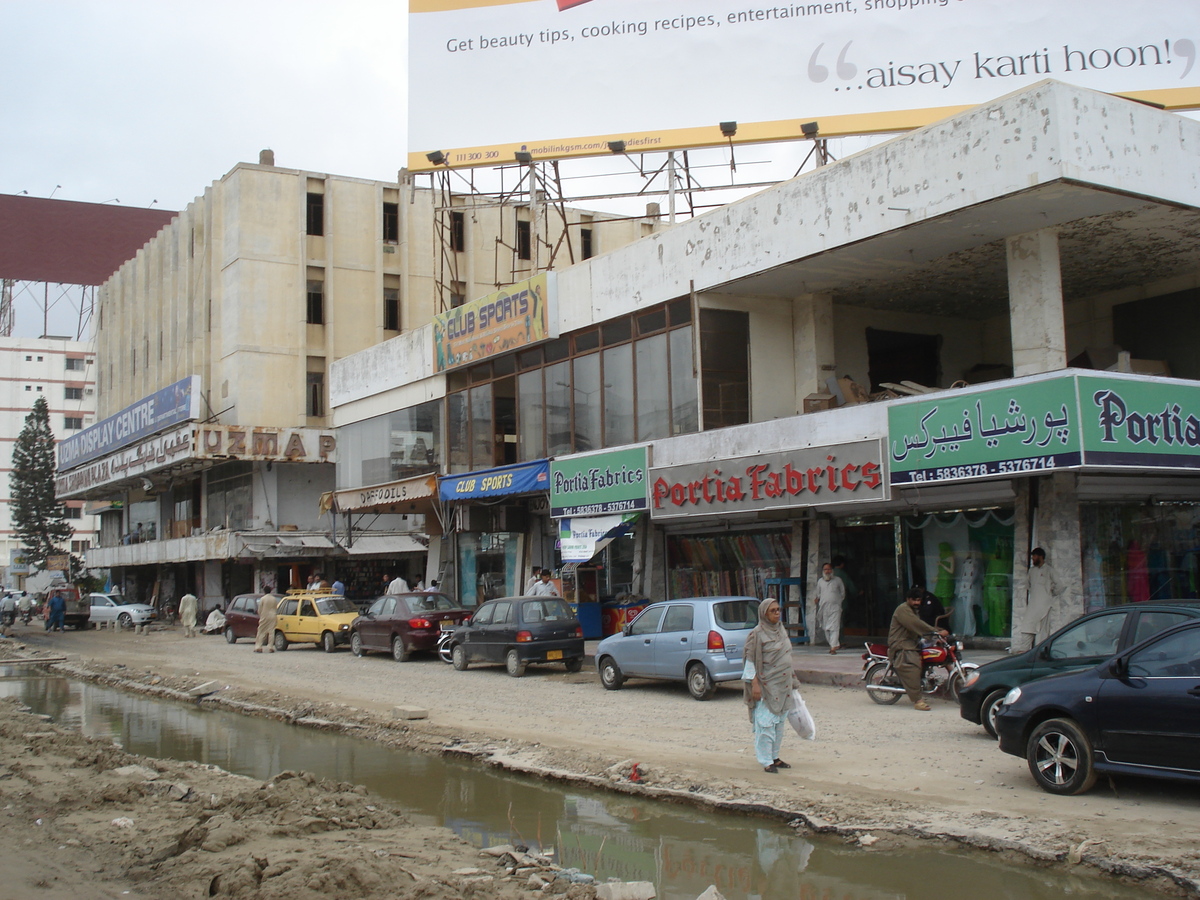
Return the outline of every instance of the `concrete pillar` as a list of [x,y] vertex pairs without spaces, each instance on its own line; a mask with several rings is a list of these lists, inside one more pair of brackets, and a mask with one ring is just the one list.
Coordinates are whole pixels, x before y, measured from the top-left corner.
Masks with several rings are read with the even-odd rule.
[[834,332],[832,306],[832,296],[828,294],[809,294],[793,299],[793,334],[797,413],[802,411],[804,398],[810,394],[826,390],[825,380],[835,374]]
[[[1052,609],[1049,629],[1053,632],[1084,613],[1082,532],[1077,487],[1077,476],[1071,472],[1059,472],[1046,476],[1022,480],[1015,509],[1013,593],[1013,653],[1028,649],[1028,642],[1021,643],[1020,634],[1028,596],[1029,550],[1039,546],[1046,551],[1046,564],[1053,567],[1060,590]],[[1030,504],[1035,504],[1030,532]]]
[[824,635],[816,626],[816,606],[815,602],[816,588],[823,564],[830,559],[831,549],[831,521],[827,518],[818,518],[810,523],[807,553],[806,618],[808,625],[811,645],[828,643]]
[[1007,263],[1011,336],[1014,375],[1018,376],[1058,370],[1066,367],[1066,345],[1058,237],[1054,229],[1048,228],[1007,238]]

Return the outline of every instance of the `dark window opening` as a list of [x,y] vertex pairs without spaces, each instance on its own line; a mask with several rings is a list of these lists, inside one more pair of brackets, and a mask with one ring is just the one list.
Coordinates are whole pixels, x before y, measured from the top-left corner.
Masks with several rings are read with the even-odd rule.
[[65,400],[83,400],[83,389],[79,387],[65,387]]
[[383,241],[390,243],[399,243],[399,205],[395,203],[385,202],[382,205],[382,221]]
[[83,428],[83,421],[82,417],[64,417],[64,430],[79,430]]
[[701,348],[700,352],[704,419],[704,430],[748,423],[750,419],[749,346],[749,316],[745,312],[706,309],[700,312]]
[[867,327],[866,334],[868,357],[868,375],[872,391],[884,390],[884,383],[900,383],[904,381],[911,381],[924,386],[935,387],[939,385],[941,336],[888,331]]
[[525,260],[531,260],[531,246],[532,242],[530,221],[517,221],[517,253],[518,259]]
[[320,417],[324,415],[324,372],[307,372],[306,415],[310,417]]
[[581,258],[586,260],[592,258],[595,254],[593,240],[593,230],[590,228],[582,228],[580,231],[580,246]]
[[391,288],[384,288],[384,326],[385,330],[400,331],[400,313],[399,290]]
[[308,235],[320,236],[324,235],[324,201],[323,194],[315,193],[308,193],[306,205],[306,231]]
[[308,324],[324,324],[323,307],[323,281],[310,280],[307,284],[307,316],[306,320]]
[[451,212],[450,225],[450,247],[453,252],[464,252],[466,249],[465,230],[465,214],[462,212]]

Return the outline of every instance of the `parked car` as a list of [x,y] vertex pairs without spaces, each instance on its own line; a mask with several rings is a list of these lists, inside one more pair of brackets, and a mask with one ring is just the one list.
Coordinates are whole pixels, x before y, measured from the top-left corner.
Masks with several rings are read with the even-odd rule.
[[226,623],[223,633],[227,642],[233,644],[240,638],[248,638],[252,639],[256,636],[258,624],[258,602],[263,593],[246,593],[235,596],[226,606],[224,612]]
[[529,663],[563,662],[568,672],[579,672],[583,665],[584,642],[582,629],[570,606],[560,598],[550,596],[502,598],[486,602],[479,606],[467,623],[457,628],[451,650],[453,666],[461,672],[472,662],[504,663],[510,676],[521,677]]
[[51,584],[45,595],[47,605],[54,596],[62,596],[65,601],[64,627],[73,627],[77,629],[83,629],[89,626],[91,608],[89,600],[82,597],[76,585],[64,583]]
[[1090,789],[1099,774],[1130,774],[1200,781],[1200,620],[1194,620],[1157,634],[1101,664],[1086,670],[1049,677],[1011,689],[994,718],[1002,751],[1025,758],[1035,781],[1047,792],[1072,795]]
[[408,661],[414,652],[435,650],[440,633],[443,629],[456,627],[471,615],[471,611],[460,607],[446,594],[427,592],[412,592],[400,595],[388,595],[377,598],[364,613],[351,623],[350,650],[358,657],[369,651],[390,651],[394,659],[401,662]]
[[747,597],[727,596],[661,601],[648,606],[619,633],[600,641],[596,654],[596,664],[603,686],[610,690],[619,690],[627,678],[636,677],[685,682],[694,699],[707,700],[714,695],[718,683],[738,680],[742,678],[745,638],[758,621],[759,599]]
[[965,686],[959,692],[960,715],[969,721],[983,725],[991,736],[996,736],[994,718],[997,707],[1011,688],[1048,675],[1092,667],[1152,635],[1200,616],[1200,603],[1164,602],[1129,604],[1102,609],[1075,620],[1026,652],[987,663],[968,675]]
[[108,624],[114,623],[124,627],[138,626],[147,624],[156,618],[157,614],[153,607],[118,594],[90,593],[90,620],[93,625]]
[[274,638],[274,648],[278,651],[285,651],[291,643],[309,643],[318,644],[327,652],[334,652],[338,645],[350,644],[350,625],[360,613],[352,601],[327,589],[317,591],[291,590],[280,600],[277,613],[277,623]]

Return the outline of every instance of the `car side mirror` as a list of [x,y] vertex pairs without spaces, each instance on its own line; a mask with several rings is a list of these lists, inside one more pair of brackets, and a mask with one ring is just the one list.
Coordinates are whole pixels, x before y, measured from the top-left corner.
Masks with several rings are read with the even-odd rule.
[[1126,662],[1124,658],[1117,657],[1111,660],[1107,667],[1108,673],[1114,677],[1123,678],[1126,673]]
[[630,636],[632,629],[632,624],[627,624],[622,627],[622,634],[625,636]]
[[1051,648],[1050,644],[1047,643],[1040,648],[1037,654],[1037,657],[1042,660],[1050,659]]

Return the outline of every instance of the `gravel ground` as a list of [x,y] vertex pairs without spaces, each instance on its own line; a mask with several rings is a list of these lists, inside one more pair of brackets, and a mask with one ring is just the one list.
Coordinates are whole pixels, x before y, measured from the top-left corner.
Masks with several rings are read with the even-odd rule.
[[[180,689],[212,679],[220,684],[219,698],[271,707],[290,717],[313,716],[356,723],[368,736],[435,752],[453,740],[516,769],[567,774],[596,781],[612,779],[609,768],[626,759],[640,762],[652,789],[699,793],[716,803],[767,807],[804,820],[811,828],[941,837],[1066,865],[1083,862],[1117,874],[1148,880],[1169,894],[1200,896],[1200,786],[1126,778],[1077,797],[1049,796],[1034,785],[1023,760],[1003,754],[982,729],[961,719],[956,706],[936,700],[931,713],[914,712],[905,701],[886,707],[873,703],[862,689],[810,685],[803,691],[817,724],[817,741],[786,737],[782,754],[794,767],[777,775],[762,773],[754,759],[740,688],[724,686],[710,702],[693,701],[683,686],[631,681],[621,691],[604,691],[593,670],[570,675],[558,667],[531,667],[522,679],[509,678],[502,667],[474,666],[463,674],[429,656],[400,664],[381,654],[356,659],[345,648],[333,654],[295,645],[286,652],[255,654],[247,642],[228,645],[219,635],[188,639],[168,628],[145,635],[107,631],[52,634],[18,626],[16,637],[28,650],[66,654],[78,672]],[[426,708],[430,718],[401,724],[391,714],[396,706]]]

